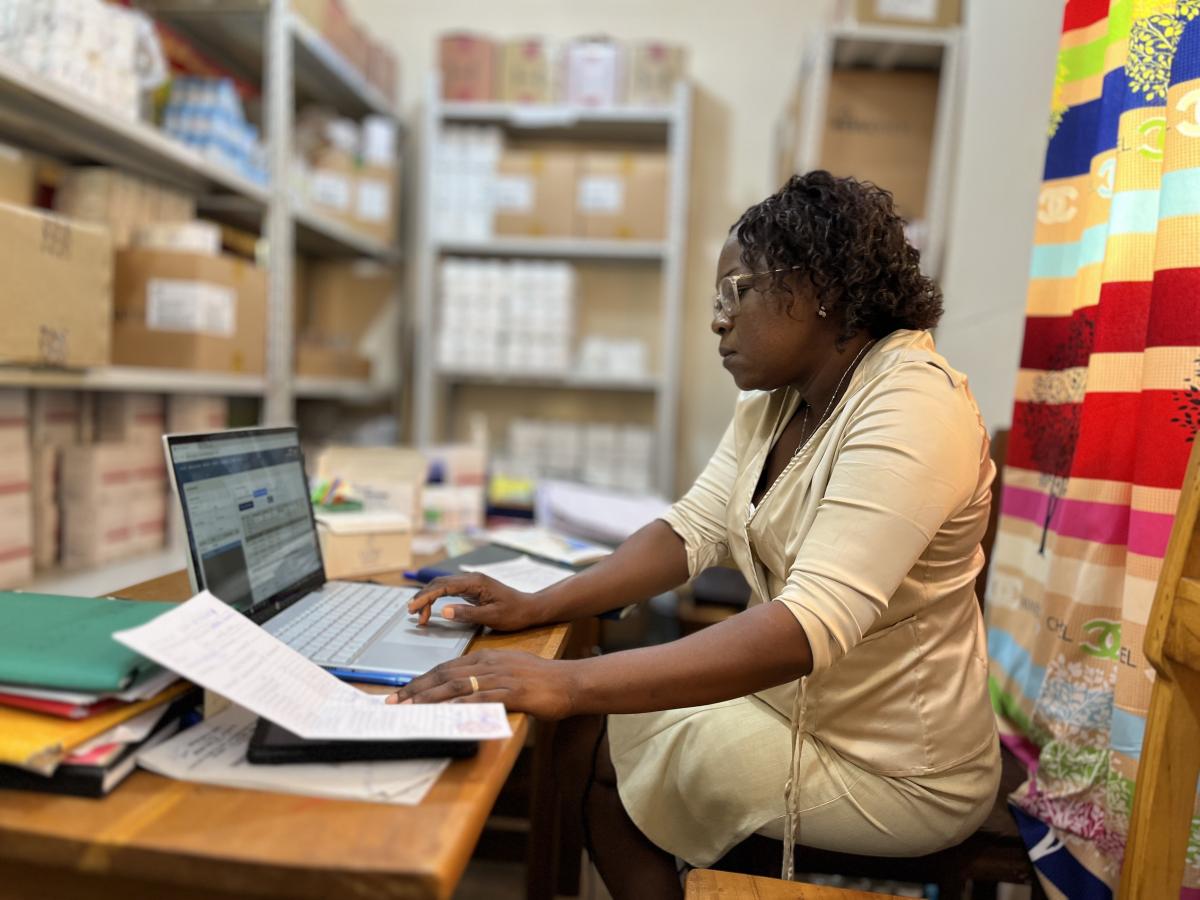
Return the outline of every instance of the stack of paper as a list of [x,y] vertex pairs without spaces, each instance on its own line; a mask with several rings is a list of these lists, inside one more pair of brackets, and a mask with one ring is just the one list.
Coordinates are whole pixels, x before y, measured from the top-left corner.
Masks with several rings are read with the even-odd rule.
[[376,762],[294,764],[275,766],[255,766],[246,762],[246,750],[257,721],[255,714],[236,706],[232,706],[162,744],[138,755],[138,762],[142,767],[170,778],[225,786],[306,795],[410,805],[419,803],[449,763],[447,759],[429,759]]
[[544,527],[604,543],[619,544],[639,529],[665,513],[671,505],[659,496],[631,494],[569,482],[543,481],[539,485],[536,501],[536,521]]

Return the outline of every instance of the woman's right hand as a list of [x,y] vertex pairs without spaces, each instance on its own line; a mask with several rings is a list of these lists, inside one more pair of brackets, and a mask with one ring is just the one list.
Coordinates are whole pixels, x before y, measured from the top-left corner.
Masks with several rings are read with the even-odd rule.
[[434,601],[447,596],[460,596],[468,603],[447,605],[440,612],[441,616],[452,621],[489,627],[498,631],[515,631],[543,623],[546,619],[533,595],[517,591],[487,576],[475,572],[439,577],[431,581],[408,602],[409,613],[419,613],[419,625],[427,624],[433,611]]

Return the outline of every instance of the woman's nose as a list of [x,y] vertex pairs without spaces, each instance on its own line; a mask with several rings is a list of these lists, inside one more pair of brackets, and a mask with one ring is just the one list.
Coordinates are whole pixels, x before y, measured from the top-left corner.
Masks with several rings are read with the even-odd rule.
[[732,326],[732,322],[722,313],[718,312],[713,317],[710,323],[710,327],[713,333],[719,336],[723,336],[729,331]]

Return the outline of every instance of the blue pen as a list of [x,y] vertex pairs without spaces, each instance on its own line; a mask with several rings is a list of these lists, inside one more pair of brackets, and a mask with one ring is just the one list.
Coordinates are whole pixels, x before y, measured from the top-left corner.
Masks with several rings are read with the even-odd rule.
[[414,571],[410,570],[403,571],[404,577],[409,580],[423,583],[427,583],[439,577],[449,576],[455,573],[446,570],[438,569],[434,567],[424,567]]
[[393,686],[402,686],[407,684],[411,681],[413,676],[409,675],[371,671],[363,671],[341,668],[327,668],[326,671],[338,678],[346,681]]

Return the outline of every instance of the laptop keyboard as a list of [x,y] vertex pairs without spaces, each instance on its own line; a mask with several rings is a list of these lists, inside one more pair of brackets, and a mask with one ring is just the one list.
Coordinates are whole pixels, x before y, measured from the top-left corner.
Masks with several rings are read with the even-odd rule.
[[312,604],[276,634],[279,639],[310,659],[318,660],[325,665],[339,665],[351,662],[387,621],[398,613],[407,614],[402,595],[396,588],[368,584],[341,583],[326,586],[322,602]]

